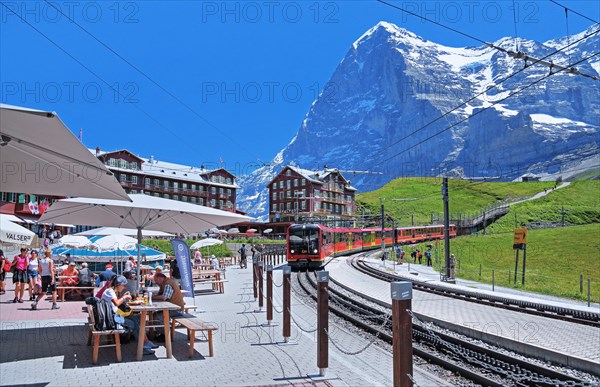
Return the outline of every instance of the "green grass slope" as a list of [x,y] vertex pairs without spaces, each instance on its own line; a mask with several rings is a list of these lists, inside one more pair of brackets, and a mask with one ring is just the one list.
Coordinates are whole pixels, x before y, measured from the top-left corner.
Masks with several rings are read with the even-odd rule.
[[[521,285],[523,251],[520,252],[517,285],[513,284],[515,264],[515,252],[512,248],[513,233],[461,237],[451,240],[451,250],[460,262],[457,277],[491,284],[493,269],[495,276],[495,285],[513,287],[524,290],[582,300],[587,300],[587,279],[591,279],[591,297],[594,302],[600,302],[600,223],[586,225],[534,230],[529,230],[527,237],[527,258],[525,287]],[[583,292],[580,291],[580,275],[584,275]],[[439,257],[443,257],[443,242],[441,245]]]
[[600,180],[592,181],[577,181],[564,188],[558,189],[541,198],[517,204],[511,207],[508,214],[496,221],[486,229],[486,233],[500,233],[505,232],[512,233],[515,227],[522,227],[529,223],[544,222],[552,222],[562,224],[564,210],[564,222],[568,225],[580,225],[594,223],[600,223]]
[[[403,225],[410,225],[412,215],[416,224],[425,224],[431,222],[432,213],[443,214],[443,205],[441,193],[442,180],[438,178],[402,178],[394,180],[377,190],[357,195],[356,202],[369,209],[372,214],[379,214],[381,202],[378,198],[386,198],[383,202],[386,212]],[[475,216],[483,208],[505,201],[513,201],[532,196],[546,189],[550,189],[554,186],[554,182],[540,182],[524,183],[506,182],[472,183],[460,180],[449,180],[449,201],[450,211],[455,214],[461,213],[465,216]],[[411,199],[412,197],[419,200],[412,200],[396,201],[392,199]]]

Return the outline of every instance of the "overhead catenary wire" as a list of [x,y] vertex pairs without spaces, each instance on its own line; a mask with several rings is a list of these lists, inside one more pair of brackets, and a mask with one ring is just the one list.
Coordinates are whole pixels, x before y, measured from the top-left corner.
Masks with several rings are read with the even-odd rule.
[[243,150],[248,154],[252,156],[256,156],[251,152],[239,143],[232,137],[213,124],[200,114],[193,108],[178,97],[151,77],[141,69],[112,48],[74,20],[70,16],[65,13],[51,1],[45,0],[46,3],[68,19],[71,23],[75,25],[89,36],[108,50],[152,83],[201,120],[212,128],[218,131],[222,135],[238,147]]
[[[395,154],[382,161],[378,164],[384,163],[426,142],[472,118],[486,111],[499,103],[504,101],[509,98],[520,93],[525,90],[554,75],[566,70],[568,68],[564,68],[555,72],[551,72],[533,82],[532,82],[516,91],[512,92],[505,97],[490,103],[490,105],[481,109],[451,125],[433,134],[402,151]],[[578,61],[574,65],[584,62],[600,54],[600,52],[597,52]]]
[[[543,65],[552,69],[555,65],[550,62],[540,61],[527,55],[522,52],[518,51],[517,52],[503,48],[492,43],[486,41],[464,32],[417,14],[399,6],[394,5],[383,0],[376,0],[379,2],[413,16],[420,18],[420,19],[434,24],[474,40],[482,43],[487,46],[502,52],[516,59],[521,59],[533,61],[537,64]],[[571,71],[572,74],[579,75],[596,80],[600,80],[597,76],[582,73],[574,67]]]
[[[107,81],[96,72],[86,65],[44,33],[33,25],[24,18],[9,7],[4,2],[0,2],[1,5],[15,15],[22,21],[34,30],[79,65],[103,83],[111,90],[118,94],[121,98],[128,98],[120,90],[116,89]],[[190,143],[179,136],[173,131],[155,118],[145,110],[136,104],[130,104],[137,109],[156,124],[165,130],[173,136],[182,142],[191,149],[195,150],[190,144]]]
[[587,16],[576,11],[561,4],[554,0],[550,0],[550,2],[555,4],[571,12],[572,13],[584,18],[592,22],[597,24],[599,23],[598,21]]
[[[415,130],[405,135],[396,141],[382,149],[381,152],[384,152],[410,137],[420,132],[436,122],[444,118],[450,114],[464,107],[481,96],[496,88],[505,82],[526,70],[526,66],[500,80],[490,87],[483,90],[464,102],[444,113]],[[600,29],[588,34],[565,46],[550,53],[538,60],[543,60],[563,51],[585,39],[599,33]],[[378,166],[386,161],[374,164],[374,166]],[[560,68],[564,69],[566,68],[562,67]]]

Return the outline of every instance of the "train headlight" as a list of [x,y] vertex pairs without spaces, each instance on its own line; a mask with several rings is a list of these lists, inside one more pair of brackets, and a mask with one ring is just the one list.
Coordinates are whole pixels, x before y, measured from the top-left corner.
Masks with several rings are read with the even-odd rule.
[[296,253],[295,252],[295,250],[291,249],[290,252],[292,254]]
[[316,254],[318,253],[318,249],[314,249],[313,253]]

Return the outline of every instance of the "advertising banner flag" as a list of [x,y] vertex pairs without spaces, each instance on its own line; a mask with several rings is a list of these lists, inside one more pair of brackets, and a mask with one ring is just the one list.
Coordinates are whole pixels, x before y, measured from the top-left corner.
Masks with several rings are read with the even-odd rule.
[[183,240],[179,239],[172,239],[171,241],[175,255],[176,260],[180,271],[181,277],[181,282],[182,290],[188,291],[193,295],[194,293],[192,277],[192,270],[190,256],[190,251],[188,246]]

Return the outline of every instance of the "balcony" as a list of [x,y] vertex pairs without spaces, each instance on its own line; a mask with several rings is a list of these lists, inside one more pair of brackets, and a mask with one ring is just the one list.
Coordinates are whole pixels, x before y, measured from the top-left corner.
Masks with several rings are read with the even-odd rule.
[[166,187],[163,185],[158,185],[146,184],[144,187],[145,190],[150,191],[164,193],[183,195],[190,196],[208,198],[208,191],[203,191],[188,189],[170,187]]

